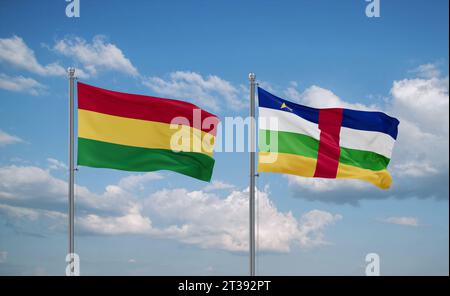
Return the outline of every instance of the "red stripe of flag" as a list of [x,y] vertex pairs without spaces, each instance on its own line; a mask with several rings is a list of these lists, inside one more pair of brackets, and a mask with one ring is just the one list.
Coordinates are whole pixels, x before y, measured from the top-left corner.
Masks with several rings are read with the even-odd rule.
[[[158,122],[169,123],[176,117],[181,117],[185,118],[189,121],[189,125],[215,136],[219,119],[214,115],[190,103],[177,100],[125,93],[107,90],[79,82],[77,83],[78,98],[78,108],[110,115]],[[194,116],[193,110],[199,110],[200,119]]]
[[319,145],[317,163],[314,177],[329,178],[336,178],[338,168],[340,153],[340,147],[339,143],[340,139],[340,131],[342,122],[343,110],[342,108],[331,108],[329,109],[321,109],[319,115],[319,129],[321,130],[320,137],[320,141]]

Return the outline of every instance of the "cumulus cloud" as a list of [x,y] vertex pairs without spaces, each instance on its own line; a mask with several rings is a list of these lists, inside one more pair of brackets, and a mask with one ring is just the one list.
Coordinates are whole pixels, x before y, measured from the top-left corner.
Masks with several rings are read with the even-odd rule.
[[21,76],[11,76],[1,73],[0,74],[0,89],[4,89],[10,91],[25,93],[35,96],[40,95],[45,93],[46,88],[47,87],[35,80],[34,79]]
[[[434,77],[406,79],[395,81],[391,90],[392,99],[388,110],[400,118],[399,134],[391,165],[395,176],[423,178],[429,176],[437,178],[448,176],[449,154],[449,77]],[[440,185],[446,189],[448,199],[448,181]],[[438,75],[439,71],[433,71],[434,75]],[[434,192],[437,188],[430,188]]]
[[[67,196],[67,182],[51,175],[50,170],[46,170],[35,166],[23,166],[12,165],[8,166],[0,167],[0,202],[15,206],[25,206],[29,207],[55,210],[64,212],[66,210]],[[124,213],[135,207],[136,202],[132,195],[122,188],[116,185],[108,185],[102,193],[98,194],[91,191],[87,188],[82,186],[76,185],[75,190],[77,201],[77,207],[79,211],[94,210],[98,212],[111,214]]]
[[53,158],[47,158],[48,166],[49,170],[64,170],[68,168],[66,164],[63,162]]
[[442,132],[441,129],[427,132],[423,130],[424,126],[413,121],[413,119],[400,118],[401,122],[399,129],[399,134],[392,158],[391,167],[395,175],[400,176],[425,176],[430,174],[435,175],[435,174],[445,172],[448,168],[449,159],[448,158],[448,133]]
[[0,147],[8,145],[15,144],[23,142],[23,140],[17,136],[11,135],[0,129]]
[[118,184],[118,186],[126,190],[140,189],[142,190],[143,189],[143,185],[151,181],[159,180],[163,178],[160,174],[153,172],[143,174],[131,175],[121,179]]
[[38,199],[42,201],[48,200],[56,202],[64,202],[64,195],[66,195],[67,187],[65,182],[61,180],[52,177],[49,172],[37,167],[27,166],[20,166],[10,165],[12,166],[0,167],[0,200],[8,199],[13,200],[18,202],[33,199]]
[[317,210],[313,210],[308,212],[301,217],[299,231],[300,229],[300,243],[305,246],[315,246],[325,244],[330,244],[324,240],[323,234],[322,230],[329,225],[333,224],[343,218],[342,215],[336,214],[334,215],[328,212],[324,211]]
[[299,103],[309,106],[317,108],[329,108],[338,107],[351,109],[364,110],[374,110],[378,108],[375,106],[367,106],[363,104],[357,103],[350,103],[343,100],[331,91],[327,89],[314,85],[311,86],[302,92],[297,91],[297,83],[291,81],[291,85],[284,91],[286,97]]
[[20,207],[12,206],[4,204],[0,204],[0,211],[12,217],[22,219],[27,219],[32,221],[36,221],[41,217],[46,217],[52,219],[66,218],[66,214],[55,211],[45,210],[40,209],[38,210],[32,208]]
[[83,66],[84,71],[78,72],[78,76],[82,75],[89,76],[87,75],[96,76],[101,71],[111,70],[124,73],[136,77],[139,75],[138,70],[124,54],[121,49],[114,44],[108,42],[104,36],[97,35],[92,40],[92,42],[88,42],[82,38],[78,37],[73,37],[67,38],[57,41],[53,48],[56,52],[73,59]]
[[242,101],[241,89],[235,86],[231,83],[215,75],[210,75],[206,77],[194,72],[184,71],[177,71],[169,74],[168,80],[158,77],[148,77],[143,80],[143,84],[151,90],[160,95],[180,99],[189,100],[202,107],[209,108],[214,111],[220,110],[220,107],[227,107],[236,110],[244,106]]
[[145,234],[152,233],[152,221],[147,217],[142,216],[139,206],[136,206],[129,209],[128,212],[123,215],[117,216],[102,216],[94,214],[90,214],[78,218],[76,222],[83,230],[90,233],[107,235],[130,234]]
[[218,180],[213,180],[212,182],[205,186],[203,190],[207,192],[211,191],[220,190],[226,190],[233,189],[236,187],[232,184],[231,184]]
[[[111,215],[97,214],[92,213],[84,214],[85,211],[77,215],[75,222],[77,232],[81,234],[102,235],[140,234],[149,234],[152,230],[150,218],[141,216],[139,206],[128,209],[128,212],[115,216]],[[48,210],[37,208],[33,208],[21,206],[13,206],[0,203],[0,214],[9,218],[8,224],[13,226],[21,232],[26,233],[33,234],[33,229],[25,222],[33,222],[33,224],[39,223],[40,226],[36,235],[45,235],[52,231],[64,232],[67,224],[67,214],[58,210]]]
[[288,181],[288,185],[292,187],[299,186],[312,193],[317,192],[317,193],[324,192],[329,192],[337,190],[366,189],[372,185],[355,180],[341,180],[337,181],[333,179],[310,178],[306,178],[300,177],[293,175],[285,175]]
[[[246,252],[248,248],[248,189],[240,191],[236,190],[232,192],[223,199],[216,195],[202,191],[189,191],[185,189],[176,189],[170,190],[166,189],[155,193],[146,200],[144,209],[160,220],[166,226],[154,231],[154,235],[172,238],[188,244],[198,245],[203,248],[214,248],[237,252]],[[297,220],[291,212],[281,213],[269,198],[268,192],[258,191],[257,196],[259,223],[258,222],[259,235],[258,247],[260,251],[279,252],[289,252],[292,246],[312,247],[328,243],[323,238],[323,230],[326,226],[331,225],[340,220],[341,216],[322,211],[314,210],[305,214]]]
[[[103,194],[96,194],[81,186],[76,187],[77,209],[76,223],[78,232],[93,235],[110,235],[133,234],[173,240],[203,248],[213,248],[236,252],[246,252],[248,248],[248,190],[234,190],[224,197],[203,190],[191,191],[184,189],[164,189],[143,197],[137,197],[133,193],[140,184],[160,178],[152,174],[142,174],[124,178],[115,185],[107,185]],[[40,230],[45,229],[63,232],[66,224],[66,205],[67,183],[52,176],[48,170],[29,166],[8,166],[0,168],[0,213],[9,219],[9,224],[19,228],[25,232],[26,222],[31,221],[33,225],[39,225]],[[257,191],[259,210],[259,247],[260,251],[279,252],[287,252],[294,246],[305,248],[329,244],[324,238],[324,229],[340,220],[342,216],[318,210],[310,211],[297,218],[292,212],[280,212],[269,198],[269,193],[265,191]]]
[[46,65],[40,64],[36,58],[34,51],[28,47],[22,38],[17,36],[14,36],[10,38],[0,38],[0,62],[4,62],[12,65],[20,69],[26,70],[33,73],[45,76],[61,76],[66,74],[65,70],[62,66],[57,63],[53,63]]
[[420,225],[418,219],[414,217],[387,217],[389,218],[380,219],[380,221],[385,223],[392,224],[400,225],[404,226],[417,227]]
[[436,65],[432,63],[428,63],[426,64],[420,65],[416,68],[411,71],[410,72],[418,76],[419,77],[428,79],[441,76],[441,72],[437,66],[438,65]]
[[18,206],[13,206],[0,202],[0,218],[5,219],[10,227],[13,227],[16,232],[33,236],[41,237],[45,237],[50,234],[56,232],[61,232],[65,231],[67,223],[67,214],[57,211]]
[[401,163],[393,165],[393,169],[396,176],[405,177],[411,176],[412,177],[419,177],[438,174],[439,172],[438,170],[428,163],[419,163],[413,161],[409,162]]
[[448,134],[449,128],[449,78],[432,77],[426,79],[422,78],[406,79],[398,81],[394,81],[391,91],[392,97],[392,109],[401,117],[415,123],[419,128],[425,132],[430,132],[434,134]]
[[284,93],[301,103],[319,107],[342,107],[366,110],[378,109],[400,119],[399,133],[389,168],[394,177],[394,183],[391,189],[383,191],[366,184],[361,181],[317,179],[309,179],[293,176],[287,176],[288,183],[294,195],[310,200],[320,200],[329,202],[357,204],[362,199],[406,198],[410,197],[448,199],[449,129],[449,77],[435,77],[440,74],[436,66],[427,64],[420,67],[414,73],[421,72],[419,77],[394,81],[387,102],[384,106],[367,106],[346,102],[330,91],[316,86],[312,86],[303,92],[297,91],[294,83]]

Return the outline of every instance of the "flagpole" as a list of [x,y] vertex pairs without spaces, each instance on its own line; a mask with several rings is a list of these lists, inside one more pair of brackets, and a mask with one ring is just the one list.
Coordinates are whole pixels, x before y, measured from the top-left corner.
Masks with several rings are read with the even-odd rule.
[[251,146],[250,155],[250,177],[249,200],[249,225],[250,229],[249,233],[250,237],[249,236],[250,245],[249,243],[250,253],[250,276],[255,276],[255,260],[256,256],[255,239],[255,141],[255,85],[256,75],[253,73],[249,73],[250,89],[250,148]]
[[74,259],[73,255],[75,251],[74,250],[74,218],[75,214],[74,203],[74,90],[75,72],[75,68],[72,67],[68,68],[69,88],[69,174],[68,191],[69,211],[68,215],[69,239],[69,255],[70,261],[69,263],[71,267],[70,270],[70,275],[74,275]]

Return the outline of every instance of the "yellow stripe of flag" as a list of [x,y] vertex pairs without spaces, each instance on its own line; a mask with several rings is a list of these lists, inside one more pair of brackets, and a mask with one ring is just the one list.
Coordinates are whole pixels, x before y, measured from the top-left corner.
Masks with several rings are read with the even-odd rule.
[[198,129],[183,125],[182,127],[172,128],[170,124],[115,116],[86,110],[78,109],[78,133],[79,137],[89,139],[123,145],[136,147],[160,149],[168,149],[177,151],[194,152],[199,152],[212,156],[215,137]]

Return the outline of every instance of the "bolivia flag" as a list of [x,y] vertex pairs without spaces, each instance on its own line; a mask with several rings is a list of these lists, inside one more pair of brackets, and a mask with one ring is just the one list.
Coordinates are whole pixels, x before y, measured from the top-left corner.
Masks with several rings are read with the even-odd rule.
[[[190,103],[174,100],[110,91],[78,82],[77,86],[78,94],[78,165],[103,168],[110,168],[131,171],[145,171],[170,170],[205,181],[210,181],[214,165],[214,160],[212,156],[218,118]],[[174,118],[180,119],[181,124],[170,124]]]
[[[296,104],[277,97],[258,87],[260,127],[259,132],[259,151],[258,172],[273,172],[291,174],[307,177],[359,179],[367,181],[383,189],[390,188],[393,179],[387,170],[394,144],[397,137],[399,120],[380,112],[369,112],[338,108],[316,109]],[[270,118],[277,119],[278,125],[270,124]]]

